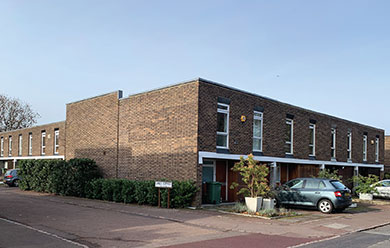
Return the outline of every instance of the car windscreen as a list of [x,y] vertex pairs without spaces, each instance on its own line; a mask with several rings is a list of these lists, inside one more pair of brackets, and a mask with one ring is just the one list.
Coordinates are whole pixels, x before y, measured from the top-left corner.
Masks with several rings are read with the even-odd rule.
[[344,184],[339,181],[330,181],[331,184],[337,189],[345,189],[347,188]]

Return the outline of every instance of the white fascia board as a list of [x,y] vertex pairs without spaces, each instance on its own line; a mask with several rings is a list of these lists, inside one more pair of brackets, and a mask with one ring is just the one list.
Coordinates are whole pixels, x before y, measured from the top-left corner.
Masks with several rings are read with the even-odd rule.
[[62,155],[55,155],[51,156],[32,156],[16,157],[0,157],[0,160],[18,160],[35,159],[64,159],[64,156]]
[[[328,161],[312,160],[306,159],[284,158],[277,157],[259,156],[254,156],[254,159],[258,161],[265,162],[289,163],[298,164],[326,165],[343,166],[353,166],[375,168],[383,169],[385,165],[381,164],[367,164],[347,162]],[[242,155],[246,159],[248,155],[230,154],[225,154],[221,153],[209,152],[199,151],[199,164],[203,164],[203,159],[220,159],[239,160]]]

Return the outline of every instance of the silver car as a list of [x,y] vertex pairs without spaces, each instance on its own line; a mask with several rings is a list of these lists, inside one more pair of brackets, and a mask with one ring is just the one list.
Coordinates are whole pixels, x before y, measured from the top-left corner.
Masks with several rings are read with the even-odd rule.
[[373,193],[373,195],[377,197],[389,198],[390,200],[390,179],[388,180],[384,180],[377,182],[379,183],[374,184],[375,188],[378,191]]

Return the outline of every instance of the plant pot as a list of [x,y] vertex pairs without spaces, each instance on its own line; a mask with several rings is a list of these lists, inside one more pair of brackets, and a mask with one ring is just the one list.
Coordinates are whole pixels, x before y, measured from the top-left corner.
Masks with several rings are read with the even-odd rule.
[[261,209],[262,203],[262,197],[253,197],[255,198],[249,197],[245,197],[245,202],[247,207],[250,212],[257,212]]
[[359,199],[361,200],[372,201],[373,199],[373,194],[369,193],[359,193]]
[[267,198],[265,199],[263,199],[262,205],[262,209],[266,210],[270,209],[274,209],[275,205],[275,199]]

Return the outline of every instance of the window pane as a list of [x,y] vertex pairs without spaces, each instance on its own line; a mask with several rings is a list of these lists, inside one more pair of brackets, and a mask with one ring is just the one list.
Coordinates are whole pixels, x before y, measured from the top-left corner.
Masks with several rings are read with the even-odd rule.
[[286,133],[285,140],[291,142],[291,124],[286,124]]
[[306,183],[305,188],[310,189],[318,189],[319,187],[319,181],[315,180],[307,180]]
[[291,153],[291,144],[286,143],[285,146],[285,153]]
[[217,108],[218,106],[218,109],[226,110],[229,108],[227,106],[218,104]]
[[255,118],[254,122],[253,133],[253,135],[256,137],[261,137],[261,120],[256,120]]
[[310,143],[309,144],[313,145],[314,143],[314,129],[310,128],[310,142],[309,140]]
[[217,131],[220,132],[227,132],[227,114],[222,113],[218,113],[217,118]]
[[314,154],[314,146],[309,146],[309,154],[312,155]]
[[260,151],[261,149],[261,139],[254,138],[253,141],[253,150],[257,150]]
[[225,135],[217,135],[217,146],[226,147],[227,147],[227,136]]

